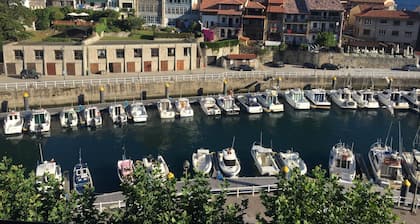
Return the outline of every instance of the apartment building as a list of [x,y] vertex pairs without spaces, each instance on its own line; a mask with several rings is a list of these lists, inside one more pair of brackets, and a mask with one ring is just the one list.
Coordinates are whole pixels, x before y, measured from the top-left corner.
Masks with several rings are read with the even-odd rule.
[[176,25],[178,21],[186,21],[189,26],[189,21],[193,21],[194,19],[198,19],[197,14],[193,12],[193,1],[191,0],[163,0],[167,2],[165,2],[165,24],[168,25],[174,26]]
[[46,0],[23,0],[22,3],[22,5],[28,8],[33,9],[42,9],[46,7]]
[[49,7],[47,6],[62,7],[68,7],[66,6],[74,8],[76,7],[76,0],[46,0],[46,6]]
[[389,42],[396,43],[402,45],[410,45],[415,47],[418,35],[419,35],[420,19],[420,14],[417,12],[390,10],[372,10],[356,15],[356,24],[355,22],[353,33],[355,37],[362,39],[374,41]]
[[247,1],[244,3],[243,14],[243,36],[249,37],[250,39],[257,40],[261,40],[265,39],[264,34],[265,20],[266,16],[265,15],[265,6],[259,2],[253,1]]
[[308,43],[308,18],[309,12],[305,0],[284,0],[284,9],[283,16],[281,17],[283,25],[281,31],[283,36],[282,41],[289,45],[299,45],[303,43]]

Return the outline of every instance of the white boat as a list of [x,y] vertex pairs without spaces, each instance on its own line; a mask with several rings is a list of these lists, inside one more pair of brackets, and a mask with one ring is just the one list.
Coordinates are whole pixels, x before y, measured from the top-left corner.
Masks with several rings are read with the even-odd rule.
[[194,113],[193,109],[192,109],[190,104],[188,98],[180,98],[175,101],[175,107],[178,114],[180,118],[187,117],[193,117]]
[[385,144],[384,144],[379,140],[373,144],[370,148],[368,155],[369,160],[374,176],[375,180],[379,185],[393,188],[398,189],[401,187],[403,179],[402,172],[401,157],[398,152],[393,151],[391,147]]
[[330,151],[329,164],[329,175],[338,177],[340,181],[347,182],[352,182],[356,175],[356,162],[354,154],[352,148],[348,146],[341,142],[334,145]]
[[229,116],[232,115],[238,115],[240,111],[240,109],[235,103],[234,97],[231,95],[221,95],[217,98],[216,102],[217,104],[221,109],[224,114]]
[[118,176],[121,182],[132,182],[133,180],[134,169],[135,169],[133,160],[129,159],[126,158],[125,152],[125,148],[123,148],[124,152],[121,160],[118,160],[117,165],[117,170]]
[[295,152],[291,150],[289,150],[285,152],[279,152],[278,155],[279,160],[282,167],[287,166],[289,169],[291,171],[295,169],[297,169],[298,170],[300,175],[305,175],[307,172],[307,168],[306,164],[301,158],[298,152]]
[[262,145],[262,141],[261,140],[259,144],[255,142],[253,144],[251,148],[251,154],[257,168],[260,174],[263,175],[273,176],[278,174],[280,170],[277,164],[273,155],[274,154],[272,148],[267,148]]
[[84,190],[87,188],[93,188],[93,181],[90,170],[89,169],[87,163],[82,163],[81,154],[80,150],[79,153],[79,163],[78,163],[74,166],[73,173],[73,187],[75,191],[79,194],[83,194]]
[[165,179],[167,178],[170,171],[164,159],[161,155],[158,155],[156,160],[150,157],[143,158],[143,165],[149,173],[153,174],[156,176],[154,177]]
[[114,124],[123,125],[121,124],[126,124],[127,122],[128,117],[124,108],[122,104],[114,104],[110,106],[109,107],[109,114],[111,119]]
[[407,100],[402,96],[405,94],[397,89],[390,90],[392,89],[388,89],[378,93],[378,99],[380,103],[388,107],[388,108],[399,109],[409,109],[409,104]]
[[205,174],[209,174],[211,171],[213,167],[212,159],[212,155],[208,149],[205,149],[201,148],[196,150],[198,151],[192,154],[192,163],[193,167],[196,172],[202,172]]
[[312,108],[323,109],[328,109],[331,107],[331,103],[328,101],[327,97],[327,93],[325,89],[317,88],[314,89],[304,90],[304,94],[306,98],[310,101],[311,105]]
[[29,128],[30,132],[37,133],[45,132],[49,132],[50,130],[51,118],[50,114],[47,110],[43,109],[38,109],[40,110],[32,110],[31,115],[30,123],[29,124]]
[[239,103],[243,108],[246,111],[250,114],[255,114],[264,112],[262,107],[257,101],[257,97],[251,94],[247,94],[245,95],[239,95],[236,97]]
[[266,112],[280,112],[284,111],[284,105],[281,103],[280,102],[278,98],[278,94],[277,90],[271,90],[269,89],[264,92],[264,93],[257,95],[257,99],[260,104]]
[[369,89],[365,89],[363,90],[357,90],[352,91],[352,97],[357,104],[357,106],[360,108],[373,109],[379,108],[379,102],[374,98],[375,92]]
[[217,159],[220,170],[228,177],[236,177],[239,173],[241,169],[241,166],[238,158],[235,151],[234,146],[235,138],[234,136],[231,147],[226,148],[221,151],[217,152]]
[[310,104],[308,100],[304,97],[304,92],[300,89],[289,89],[291,90],[286,90],[283,95],[288,104],[294,108],[295,109],[301,110],[305,110],[310,109]]
[[202,110],[205,114],[209,116],[216,115],[220,115],[221,113],[221,111],[219,107],[217,106],[216,101],[213,97],[202,97],[200,100],[200,106]]
[[24,120],[21,116],[19,112],[12,111],[7,114],[8,115],[4,118],[3,125],[4,133],[7,135],[17,134],[21,134],[22,133],[22,129],[24,124]]
[[141,102],[134,102],[126,108],[129,115],[129,118],[134,122],[146,122],[148,117],[148,115],[145,107],[143,103]]
[[417,130],[412,146],[413,148],[411,152],[402,152],[402,164],[403,168],[409,179],[412,184],[418,186],[420,182],[420,150],[419,152],[420,146],[420,126]]
[[175,118],[175,112],[172,105],[170,100],[168,99],[161,99],[157,102],[157,106],[160,116],[161,119],[171,119]]
[[102,125],[103,121],[102,122],[102,117],[99,109],[95,106],[89,106],[83,110],[82,115],[84,121],[87,127],[97,127]]
[[62,175],[61,166],[53,159],[52,158],[49,162],[43,159],[43,155],[41,145],[39,145],[40,154],[41,162],[37,165],[35,174],[36,176],[36,183],[39,184],[46,183],[49,181],[49,177],[55,178],[58,183],[59,183],[61,188],[64,186],[64,179]]
[[404,96],[406,99],[411,105],[413,110],[417,111],[418,113],[420,110],[420,89],[417,88],[410,91]]
[[357,105],[355,101],[351,98],[351,90],[348,88],[340,88],[342,89],[334,90],[330,90],[329,94],[332,101],[333,102],[339,107],[342,109],[357,109]]
[[72,127],[76,127],[78,124],[78,116],[75,110],[71,107],[72,108],[65,108],[61,111],[59,116],[61,127],[66,128]]

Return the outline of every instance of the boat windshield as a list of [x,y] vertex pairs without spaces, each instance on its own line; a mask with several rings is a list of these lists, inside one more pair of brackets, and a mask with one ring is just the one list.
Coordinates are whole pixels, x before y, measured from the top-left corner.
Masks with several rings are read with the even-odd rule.
[[114,114],[117,116],[121,114],[121,107],[118,106],[114,108]]
[[349,99],[350,97],[351,96],[347,93],[343,93],[342,95],[342,99]]
[[344,160],[336,159],[336,167],[340,168],[349,169],[350,167],[350,161],[346,160]]
[[45,115],[43,114],[37,114],[34,116],[35,122],[36,124],[40,124],[45,123]]
[[392,93],[391,98],[392,101],[399,101],[400,99],[400,94],[398,93]]
[[324,102],[325,100],[325,94],[318,93],[314,95],[314,97],[315,101],[320,102]]
[[226,166],[235,166],[236,164],[236,160],[228,160],[224,159],[224,162]]
[[386,166],[382,166],[381,169],[381,177],[386,178],[388,178],[394,180],[398,179],[398,178],[400,175],[400,169],[395,167]]
[[364,94],[363,95],[363,100],[368,101],[372,99],[372,97],[373,99],[372,94],[368,93]]
[[9,120],[17,120],[18,118],[18,116],[16,115],[10,115],[9,118]]
[[96,110],[93,108],[89,110],[89,117],[93,118],[94,117],[95,117]]

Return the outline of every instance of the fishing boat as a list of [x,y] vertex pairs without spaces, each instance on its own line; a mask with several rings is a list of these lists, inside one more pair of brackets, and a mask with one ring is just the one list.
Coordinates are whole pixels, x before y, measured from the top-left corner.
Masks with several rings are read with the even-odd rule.
[[21,117],[20,113],[15,111],[10,111],[4,119],[3,124],[4,134],[9,135],[17,134],[21,134],[24,123],[24,119]]
[[168,177],[169,172],[170,172],[166,162],[165,162],[164,158],[160,155],[158,155],[156,161],[154,158],[150,157],[143,158],[143,165],[149,173],[155,175],[155,177],[165,179]]
[[200,106],[202,110],[205,114],[209,116],[216,115],[220,115],[221,113],[221,111],[219,107],[217,106],[216,101],[213,97],[202,97],[200,100]]
[[300,175],[305,175],[307,172],[307,168],[306,164],[301,158],[298,152],[295,152],[291,150],[287,150],[286,152],[278,152],[279,165],[280,163],[281,167],[284,167],[285,166],[289,168],[289,170],[293,170],[297,169]]
[[340,181],[347,182],[351,182],[354,180],[356,173],[356,162],[352,147],[350,147],[341,142],[334,145],[330,151],[329,164],[329,172],[330,176],[334,176],[338,177]]
[[143,103],[141,102],[134,102],[126,108],[130,119],[134,122],[146,122],[148,118],[148,115],[145,107]]
[[234,97],[230,94],[228,95],[221,95],[217,98],[216,103],[221,109],[224,114],[229,116],[234,115],[238,115],[240,111],[240,109],[235,103]]
[[161,99],[157,102],[157,106],[159,113],[161,119],[171,119],[175,118],[175,112],[172,105],[170,100],[168,99]]
[[310,109],[310,104],[308,100],[304,97],[304,92],[300,89],[289,89],[291,90],[286,90],[283,95],[288,104],[294,108],[295,109],[301,110],[305,110]]
[[209,174],[211,171],[213,166],[212,159],[212,155],[208,149],[205,149],[201,148],[196,150],[198,151],[192,154],[192,161],[193,167],[196,172],[201,172],[205,174]]
[[220,169],[223,173],[225,175],[228,177],[236,177],[239,173],[241,169],[241,166],[238,158],[235,151],[234,146],[234,137],[233,141],[232,146],[224,149],[221,151],[217,152],[217,156],[218,164]]
[[83,194],[84,190],[87,188],[93,188],[93,182],[90,170],[89,169],[87,163],[82,163],[81,154],[81,150],[79,150],[79,163],[76,164],[73,169],[73,187],[75,191],[79,194]]
[[405,95],[404,96],[409,103],[411,104],[411,108],[416,111],[419,112],[420,112],[420,89],[416,88],[410,91]]
[[351,90],[348,88],[341,88],[337,90],[330,90],[329,95],[332,101],[333,102],[339,107],[342,109],[357,109],[357,105],[355,101],[351,98]]
[[117,165],[117,170],[118,176],[121,182],[131,182],[133,181],[134,167],[135,169],[133,160],[129,159],[126,158],[125,150],[124,146],[123,148],[124,152],[121,160],[118,160]]
[[255,114],[264,112],[262,107],[258,102],[256,96],[255,96],[251,94],[248,94],[244,95],[238,95],[236,98],[241,106],[242,106],[242,108],[250,114]]
[[47,110],[43,109],[40,109],[36,110],[32,110],[31,114],[31,118],[29,124],[29,128],[30,132],[34,133],[49,132],[50,130],[51,118],[50,114]]
[[397,89],[388,89],[378,93],[378,99],[380,103],[389,108],[395,109],[398,110],[405,109],[409,109],[409,104],[407,100],[403,97],[404,93],[401,91]]
[[402,152],[402,164],[403,168],[409,179],[413,184],[419,187],[420,179],[420,135],[419,130],[420,132],[420,126],[417,130],[412,146],[412,151],[410,152]]
[[257,99],[260,104],[266,112],[280,112],[284,111],[284,105],[281,103],[280,102],[278,98],[278,94],[277,90],[271,90],[269,89],[264,92],[264,93],[257,95]]
[[65,128],[76,127],[78,124],[78,117],[76,111],[75,112],[74,108],[71,107],[69,108],[63,108],[63,110],[61,111],[59,116],[61,127]]
[[369,109],[374,109],[379,108],[379,102],[374,98],[375,92],[369,89],[365,89],[363,90],[356,90],[352,91],[352,97],[357,104],[358,108]]
[[36,178],[36,183],[39,184],[46,183],[48,182],[50,177],[54,178],[60,185],[61,189],[64,185],[64,179],[62,174],[61,167],[53,158],[49,161],[44,160],[41,145],[39,145],[40,155],[41,162],[37,165],[35,174]]
[[194,112],[190,105],[189,100],[188,98],[180,98],[175,101],[175,106],[177,113],[178,114],[180,118],[187,117],[192,117],[194,116]]
[[252,144],[251,151],[251,155],[260,174],[263,175],[273,176],[278,174],[280,170],[273,156],[274,154],[272,148],[264,147],[262,143],[262,136],[260,137],[260,141],[259,143],[255,142]]
[[317,88],[313,88],[315,89],[304,90],[304,94],[311,104],[311,108],[322,109],[328,109],[331,107],[331,103],[328,101],[327,97],[327,93],[325,89]]
[[102,125],[103,121],[102,122],[102,117],[99,109],[95,106],[88,106],[83,110],[81,114],[84,121],[87,127],[97,127]]
[[110,106],[109,107],[108,111],[111,119],[114,124],[121,125],[126,124],[127,122],[128,117],[124,108],[122,104],[114,104]]

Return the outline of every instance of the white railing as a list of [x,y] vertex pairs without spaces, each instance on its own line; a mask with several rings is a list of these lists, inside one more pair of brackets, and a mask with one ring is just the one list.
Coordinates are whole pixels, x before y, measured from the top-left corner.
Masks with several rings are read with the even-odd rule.
[[368,71],[346,70],[333,71],[319,70],[306,70],[304,71],[287,72],[261,71],[239,72],[226,72],[220,73],[198,74],[170,75],[142,76],[133,76],[118,78],[77,79],[71,80],[38,81],[16,82],[0,83],[0,90],[22,90],[32,88],[36,89],[41,88],[75,87],[80,86],[98,86],[110,84],[121,84],[140,83],[140,84],[173,82],[186,81],[207,81],[228,79],[251,78],[258,78],[275,77],[288,78],[311,77],[325,78],[340,77],[369,78],[381,78],[390,77],[396,79],[420,79],[420,72],[390,71]]

